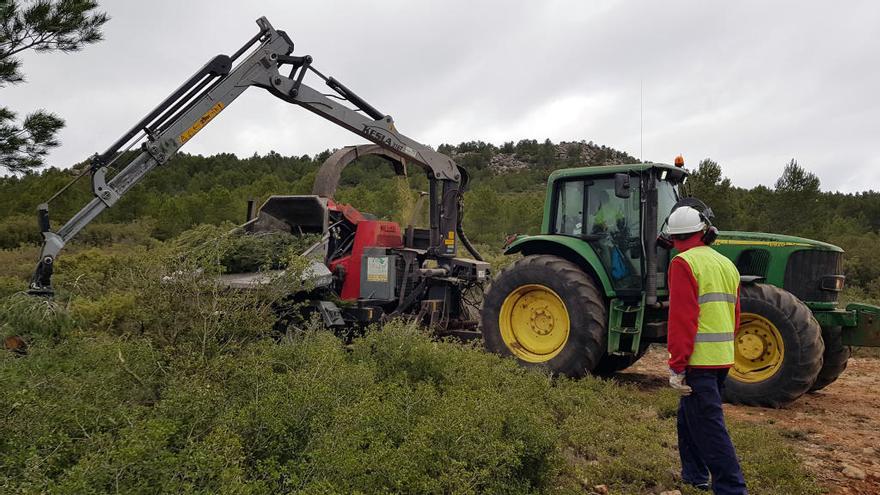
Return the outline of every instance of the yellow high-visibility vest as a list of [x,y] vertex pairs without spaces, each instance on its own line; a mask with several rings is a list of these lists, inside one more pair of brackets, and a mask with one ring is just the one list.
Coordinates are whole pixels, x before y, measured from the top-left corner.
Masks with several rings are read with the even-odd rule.
[[594,225],[598,227],[602,227],[609,230],[615,227],[618,221],[624,219],[624,213],[614,205],[606,204],[601,204],[594,216]]
[[689,360],[689,365],[700,366],[717,366],[732,365],[734,360],[735,307],[740,278],[738,270],[730,260],[708,246],[697,246],[675,256],[683,259],[689,265],[698,285],[698,296],[699,310],[698,327],[693,352]]

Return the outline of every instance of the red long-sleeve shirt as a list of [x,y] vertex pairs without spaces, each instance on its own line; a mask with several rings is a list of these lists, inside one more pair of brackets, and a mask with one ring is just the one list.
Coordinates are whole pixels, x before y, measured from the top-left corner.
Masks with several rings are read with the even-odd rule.
[[[668,272],[669,300],[669,309],[667,343],[670,356],[668,363],[670,368],[677,373],[683,373],[688,366],[688,362],[693,352],[696,333],[698,329],[699,307],[698,299],[699,295],[698,284],[688,263],[680,258],[674,258],[670,264]],[[680,252],[703,245],[699,234],[683,241],[675,240],[675,247]],[[737,297],[735,307],[735,329],[739,328],[740,314],[740,306],[739,289],[737,289]],[[728,366],[720,366],[692,366],[702,368],[728,368]]]

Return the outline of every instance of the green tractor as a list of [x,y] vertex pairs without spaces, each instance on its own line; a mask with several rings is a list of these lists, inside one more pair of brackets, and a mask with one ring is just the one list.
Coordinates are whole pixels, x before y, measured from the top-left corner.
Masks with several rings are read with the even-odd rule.
[[[505,247],[505,254],[520,253],[524,256],[502,271],[487,290],[481,312],[481,327],[486,348],[516,358],[523,364],[548,367],[554,372],[576,377],[586,374],[609,374],[629,367],[644,354],[651,343],[665,343],[668,314],[667,268],[673,254],[656,245],[657,234],[688,176],[684,169],[666,164],[646,163],[641,164],[575,168],[556,171],[549,177],[541,235],[518,236]],[[784,235],[723,231],[712,246],[735,263],[741,274],[741,324],[735,340],[735,364],[726,383],[725,400],[734,403],[778,407],[832,383],[846,367],[851,346],[880,346],[880,307],[858,304],[837,308],[838,296],[843,287],[842,249],[826,243]]]

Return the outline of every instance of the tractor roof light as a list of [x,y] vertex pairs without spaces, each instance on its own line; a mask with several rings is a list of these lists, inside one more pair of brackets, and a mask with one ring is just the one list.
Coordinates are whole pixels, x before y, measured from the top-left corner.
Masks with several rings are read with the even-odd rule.
[[675,166],[680,168],[684,167],[684,159],[682,155],[677,155],[674,160],[674,164]]

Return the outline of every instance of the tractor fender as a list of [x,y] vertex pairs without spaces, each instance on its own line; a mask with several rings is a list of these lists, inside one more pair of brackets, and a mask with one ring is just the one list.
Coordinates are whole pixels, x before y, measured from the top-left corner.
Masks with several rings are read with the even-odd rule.
[[616,297],[616,293],[613,288],[607,273],[593,249],[585,242],[579,239],[567,236],[546,235],[520,236],[504,248],[504,255],[519,253],[526,255],[547,254],[557,256],[574,263],[591,276],[600,284],[606,297],[611,298]]

